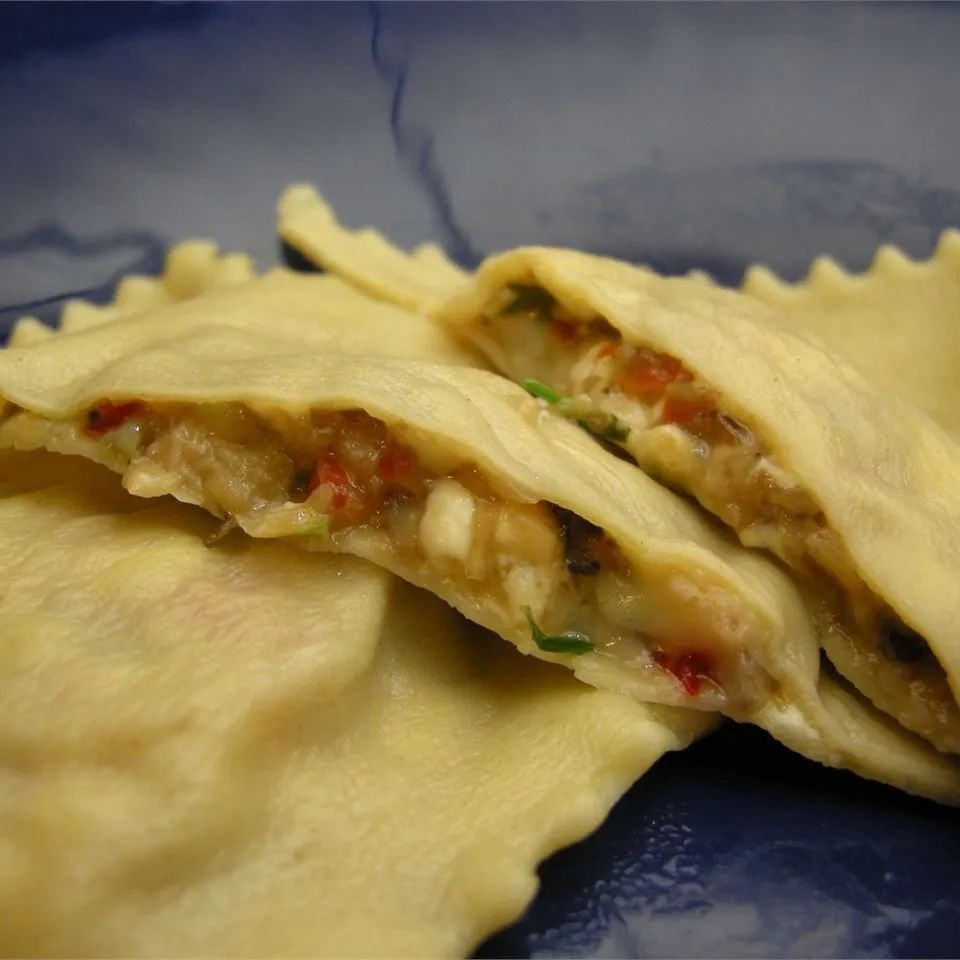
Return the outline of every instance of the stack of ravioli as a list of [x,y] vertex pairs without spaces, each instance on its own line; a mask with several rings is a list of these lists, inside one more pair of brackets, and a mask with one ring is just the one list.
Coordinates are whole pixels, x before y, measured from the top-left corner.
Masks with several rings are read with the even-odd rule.
[[862,278],[821,260],[797,288],[754,268],[739,291],[568,250],[525,248],[495,256],[467,275],[430,244],[406,254],[372,230],[348,231],[311,187],[290,187],[279,204],[282,239],[327,273],[255,272],[250,259],[195,240],[173,247],[162,276],[124,278],[108,306],[68,303],[56,332],[26,317],[0,353],[1,628],[0,951],[7,955],[461,956],[521,913],[535,892],[537,863],[596,828],[619,797],[665,752],[683,748],[727,718],[758,725],[798,754],[948,804],[960,803],[960,439],[960,327],[960,236],[948,233],[926,264],[884,250]]

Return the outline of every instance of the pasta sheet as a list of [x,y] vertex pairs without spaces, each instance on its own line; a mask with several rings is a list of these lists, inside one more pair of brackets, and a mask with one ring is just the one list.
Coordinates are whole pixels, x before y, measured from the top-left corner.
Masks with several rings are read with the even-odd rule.
[[[500,487],[529,501],[548,500],[584,516],[617,540],[641,577],[675,576],[694,585],[707,609],[717,601],[721,623],[749,625],[760,640],[747,652],[775,677],[780,694],[757,702],[739,717],[760,723],[787,744],[809,756],[940,799],[956,800],[960,781],[957,766],[864,708],[854,722],[831,713],[821,693],[837,684],[820,670],[818,637],[802,595],[772,563],[721,536],[695,509],[626,463],[602,451],[577,427],[547,414],[517,386],[484,371],[398,359],[303,353],[302,347],[256,329],[204,322],[172,339],[163,310],[154,315],[0,355],[0,390],[19,409],[0,428],[0,442],[18,447],[43,446],[105,460],[116,470],[125,470],[124,455],[76,430],[85,409],[103,399],[196,405],[231,402],[292,411],[362,409],[386,422],[425,458],[442,455],[474,464]],[[416,572],[394,563],[393,571],[437,592],[471,618],[505,635],[525,652],[569,664],[583,680],[646,700],[676,700],[676,687],[664,677],[597,653],[576,657],[537,650],[524,626],[506,626],[484,602],[465,597],[445,578],[418,578]],[[377,562],[391,563],[380,551],[357,541],[350,549]],[[149,493],[168,492],[188,498],[175,475]],[[834,699],[853,696],[837,687]]]
[[715,722],[697,713],[649,707],[586,687],[560,669],[521,657],[507,645],[468,627],[449,608],[358,559],[307,554],[284,544],[233,538],[212,551],[203,544],[212,524],[201,512],[170,502],[145,504],[129,496],[101,469],[34,453],[0,457],[3,477],[16,477],[0,497],[0,565],[5,589],[0,605],[0,682],[5,690],[0,737],[0,949],[5,955],[190,956],[456,956],[519,914],[534,893],[538,860],[595,829],[619,795],[665,751],[682,748]]
[[[561,669],[531,661],[457,617],[448,607],[359,559],[310,555],[284,544],[229,538],[212,550],[203,544],[215,527],[201,512],[166,501],[144,506],[100,467],[76,457],[7,452],[0,454],[0,560],[5,587],[0,603],[0,673],[6,696],[0,734],[0,951],[8,955],[428,956],[465,954],[481,939],[518,916],[534,893],[538,860],[596,828],[619,795],[665,751],[682,748],[716,725],[716,716],[641,704],[582,685]],[[201,297],[220,285],[191,282],[210,247],[188,243],[174,249],[164,279],[131,286],[180,291],[149,302],[122,296],[72,329],[128,320],[174,300]],[[331,278],[304,285],[278,271],[253,296],[275,308],[290,307],[306,328],[317,323],[315,290],[327,308],[361,299]],[[448,338],[414,324],[414,347],[448,356]],[[250,293],[220,304],[235,322]],[[389,309],[379,314],[385,331],[403,315]],[[40,337],[14,337],[21,343],[51,338],[54,332],[39,324]]]

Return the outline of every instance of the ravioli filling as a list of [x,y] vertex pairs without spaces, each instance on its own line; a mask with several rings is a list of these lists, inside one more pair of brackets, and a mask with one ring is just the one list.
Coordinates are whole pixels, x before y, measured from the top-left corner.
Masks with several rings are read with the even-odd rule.
[[511,285],[479,319],[474,331],[503,370],[560,414],[574,420],[606,444],[615,444],[668,484],[695,497],[708,510],[733,528],[746,546],[767,548],[808,580],[823,599],[824,647],[836,667],[886,712],[945,751],[960,752],[960,712],[942,668],[924,640],[863,583],[841,539],[832,531],[817,503],[744,423],[723,410],[711,386],[683,366],[681,360],[648,347],[629,344],[604,318],[573,316],[545,290],[535,285]]
[[763,646],[766,626],[734,596],[677,568],[638,575],[616,542],[602,530],[566,508],[544,501],[532,502],[494,482],[473,465],[359,410],[290,412],[235,403],[187,404],[102,401],[71,421],[46,421],[26,411],[7,410],[3,440],[19,437],[36,444],[42,432],[51,448],[90,456],[124,474],[124,486],[139,496],[174,495],[224,518],[223,534],[236,525],[255,537],[294,538],[309,549],[349,552],[367,558],[447,598],[473,619],[514,642],[521,649],[550,659],[597,658],[598,669],[613,659],[627,662],[654,700],[711,710],[748,711],[777,688],[750,652]]

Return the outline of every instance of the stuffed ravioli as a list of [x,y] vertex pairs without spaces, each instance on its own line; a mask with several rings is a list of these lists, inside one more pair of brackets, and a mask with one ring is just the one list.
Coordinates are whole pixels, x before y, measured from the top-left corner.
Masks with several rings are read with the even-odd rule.
[[[211,551],[215,528],[190,508],[135,499],[103,468],[76,457],[0,453],[0,533],[5,590],[0,602],[0,674],[5,690],[0,812],[0,915],[0,948],[5,954],[351,956],[461,955],[520,913],[534,892],[537,861],[595,828],[621,793],[665,751],[682,747],[716,725],[716,715],[652,706],[583,686],[559,668],[524,659],[508,646],[471,630],[448,607],[355,558],[311,556],[291,546],[234,539]],[[72,301],[61,318],[59,333],[76,333],[241,284],[239,293],[163,314],[167,336],[209,316],[241,326],[277,316],[288,338],[371,342],[455,362],[468,356],[447,334],[418,318],[369,301],[334,278],[302,278],[277,270],[255,283],[242,255],[219,256],[210,243],[192,241],[173,248],[162,278],[125,277],[108,307]],[[56,331],[27,318],[15,326],[10,342],[20,346],[52,339]]]
[[492,258],[480,269],[472,286],[445,306],[441,316],[555,412],[578,421],[593,434],[624,449],[647,471],[685,492],[734,529],[744,544],[769,550],[802,576],[819,600],[822,644],[838,670],[882,709],[944,751],[960,752],[960,646],[956,628],[960,615],[960,446],[918,410],[887,396],[815,340],[788,332],[787,323],[748,297],[689,278],[663,278],[646,269],[570,251],[530,248]]
[[691,506],[620,459],[599,449],[581,429],[548,413],[519,387],[484,371],[394,358],[311,352],[296,337],[213,321],[171,332],[168,310],[0,355],[0,389],[5,399],[0,444],[20,448],[43,447],[96,460],[123,474],[124,487],[141,497],[168,494],[197,505],[257,538],[289,538],[309,548],[362,556],[441,596],[471,619],[542,659],[565,663],[587,682],[647,701],[725,713],[763,725],[791,747],[811,756],[942,800],[960,800],[960,769],[861,704],[819,667],[820,624],[811,619],[805,599],[775,565],[729,540]]
[[[910,264],[894,250],[880,254],[868,278],[844,278],[832,264],[821,263],[808,285],[792,292],[754,270],[744,286],[750,298],[717,288],[702,276],[667,280],[643,268],[571,251],[530,249],[494,257],[472,278],[448,262],[441,270],[395,248],[373,231],[345,229],[312,187],[298,186],[286,190],[277,209],[280,235],[308,257],[377,295],[431,312],[447,297],[438,315],[550,408],[632,455],[646,470],[696,498],[735,530],[744,544],[768,548],[800,573],[816,596],[821,641],[838,669],[880,707],[948,753],[960,751],[960,648],[954,626],[960,616],[954,583],[960,568],[960,464],[956,444],[917,412],[885,396],[890,392],[932,413],[943,426],[956,426],[956,386],[948,363],[955,350],[957,235],[948,231],[929,264]],[[834,350],[866,375],[868,383],[829,351]],[[750,302],[755,298],[777,302],[778,310]]]

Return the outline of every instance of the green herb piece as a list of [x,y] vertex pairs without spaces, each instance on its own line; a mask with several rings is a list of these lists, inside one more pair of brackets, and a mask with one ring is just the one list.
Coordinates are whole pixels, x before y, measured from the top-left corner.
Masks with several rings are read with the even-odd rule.
[[547,321],[552,318],[552,309],[555,302],[553,297],[541,287],[534,285],[512,284],[508,286],[514,296],[513,300],[501,310],[501,315],[512,315],[520,313],[534,313],[539,319]]
[[593,650],[593,642],[584,634],[572,631],[557,635],[549,635],[544,633],[535,622],[529,605],[520,608],[527,619],[533,639],[539,649],[550,652],[570,653],[574,655],[580,655]]
[[532,395],[542,399],[552,405],[560,405],[568,403],[568,399],[552,388],[538,380],[534,379],[526,379],[522,382],[522,386]]
[[306,536],[309,535],[324,535],[329,533],[330,525],[330,516],[323,516],[317,521],[302,528],[298,531],[298,535]]
[[[630,427],[614,415],[610,415],[603,426],[599,426],[587,419],[576,419],[577,424],[590,433],[618,443],[626,442],[630,434]],[[571,413],[570,409],[571,403],[570,399],[564,396],[546,384],[536,379],[529,378],[522,381],[522,385],[530,394],[543,400],[552,406],[557,407],[559,413],[570,418]]]

